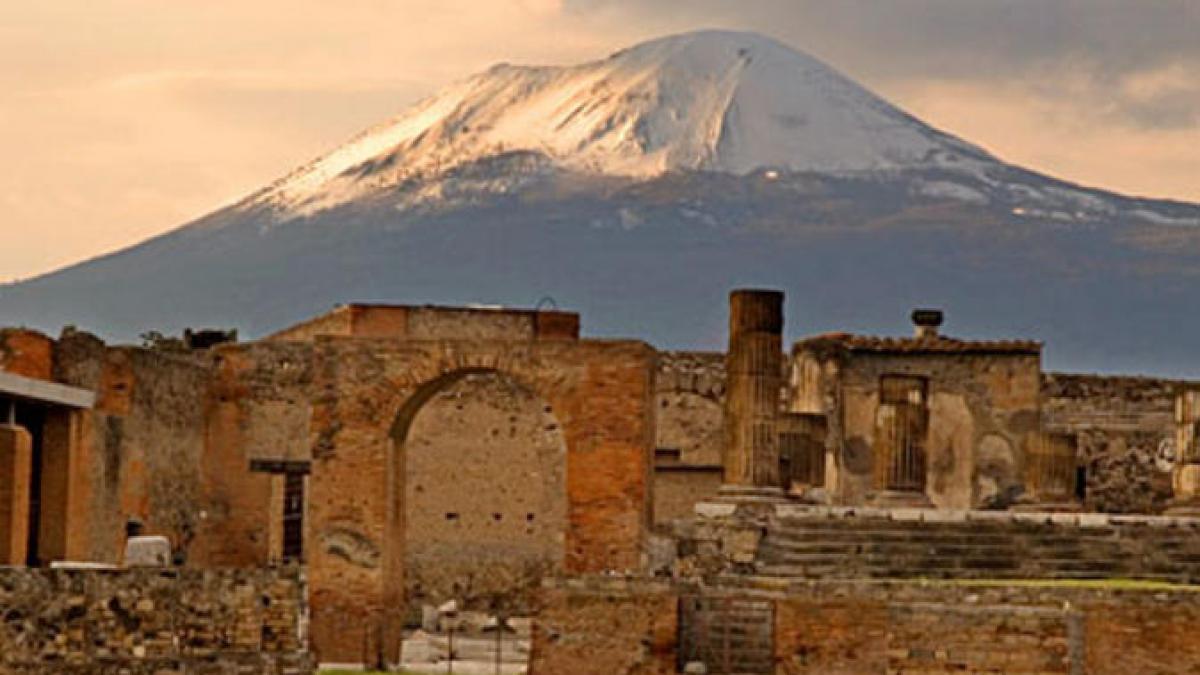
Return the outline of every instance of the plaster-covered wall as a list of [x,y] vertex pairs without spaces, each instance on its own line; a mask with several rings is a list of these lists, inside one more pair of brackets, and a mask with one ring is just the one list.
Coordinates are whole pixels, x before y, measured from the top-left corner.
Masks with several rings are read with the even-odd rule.
[[1020,486],[1024,454],[1039,435],[1040,358],[1032,354],[914,354],[856,353],[839,359],[801,353],[794,359],[789,390],[793,412],[827,412],[831,461],[827,467],[828,485],[835,486],[834,501],[844,504],[861,503],[874,489],[880,380],[885,375],[902,375],[928,378],[927,494],[936,507],[965,508],[983,506]]

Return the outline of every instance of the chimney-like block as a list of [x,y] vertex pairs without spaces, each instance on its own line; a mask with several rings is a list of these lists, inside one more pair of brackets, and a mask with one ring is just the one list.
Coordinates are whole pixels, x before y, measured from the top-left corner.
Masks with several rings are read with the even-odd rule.
[[779,445],[777,423],[782,377],[783,292],[770,290],[734,290],[730,297],[730,327],[727,360],[727,385],[725,418],[726,438],[724,462],[724,482],[727,492],[779,491],[781,486]]
[[917,309],[912,312],[911,317],[915,331],[915,337],[919,339],[933,339],[939,337],[939,329],[944,321],[944,314],[941,310],[935,309]]

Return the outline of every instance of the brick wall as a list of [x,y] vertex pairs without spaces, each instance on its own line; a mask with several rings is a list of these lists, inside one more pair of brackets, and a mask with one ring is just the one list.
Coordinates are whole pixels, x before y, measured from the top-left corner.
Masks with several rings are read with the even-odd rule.
[[285,329],[268,337],[272,341],[311,341],[320,336],[333,336],[369,338],[404,338],[418,340],[441,339],[488,340],[557,339],[575,340],[579,337],[579,314],[569,312],[455,307],[353,304],[337,308],[326,314]]
[[534,626],[530,675],[664,675],[676,673],[677,623],[677,597],[668,585],[643,584],[634,590],[610,585],[581,585],[548,586],[542,593],[538,614]]
[[53,350],[53,341],[43,334],[23,329],[0,329],[0,371],[36,379],[50,380],[52,376]]
[[292,568],[212,571],[164,570],[97,571],[0,568],[0,673],[35,674],[118,672],[136,675],[165,672],[211,673],[248,672],[272,674],[311,672],[302,632],[305,612],[304,586],[300,572]]
[[498,610],[502,608],[521,615],[529,613],[527,593],[548,570],[561,569],[565,549],[562,539],[567,528],[566,449],[561,426],[549,405],[520,384],[497,373],[469,374],[436,393],[417,413],[403,441],[406,461],[405,512],[405,583],[410,612],[418,617],[422,603],[437,606],[454,599],[464,608]]
[[252,566],[278,560],[282,552],[281,535],[282,499],[273,476],[249,471],[251,460],[309,460],[309,426],[312,373],[312,347],[308,344],[262,342],[218,348],[212,355],[213,381],[205,405],[205,451],[201,467],[201,490],[208,514],[201,524],[192,553],[195,565]]
[[[815,582],[784,584],[732,579],[718,586],[699,587],[637,580],[586,578],[548,585],[536,623],[532,673],[602,673],[610,675],[674,672],[680,627],[676,622],[679,597],[749,598],[774,604],[773,674],[851,675],[962,672],[1116,675],[1128,673],[1167,674],[1195,672],[1200,659],[1200,645],[1191,633],[1200,612],[1196,588],[1132,588],[976,584],[972,585],[888,582]],[[710,664],[710,672],[720,672],[719,664]]]
[[399,439],[429,399],[465,373],[500,372],[520,383],[546,402],[561,425],[566,448],[567,526],[562,538],[563,568],[566,572],[638,569],[650,522],[653,428],[652,405],[655,353],[643,343],[620,341],[409,341],[326,338],[316,344],[312,441],[314,467],[311,485],[310,568],[313,591],[314,645],[322,661],[363,662],[396,658],[398,631],[404,622],[404,523],[402,503],[406,457]]

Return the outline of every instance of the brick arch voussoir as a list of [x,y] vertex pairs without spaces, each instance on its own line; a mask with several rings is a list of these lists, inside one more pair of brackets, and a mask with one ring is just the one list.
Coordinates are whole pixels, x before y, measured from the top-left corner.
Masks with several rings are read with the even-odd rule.
[[563,369],[557,369],[538,362],[528,350],[497,349],[460,351],[447,347],[444,351],[412,363],[388,380],[388,385],[395,394],[384,413],[390,422],[385,431],[393,437],[411,422],[412,417],[424,406],[425,401],[413,400],[418,396],[428,396],[455,380],[455,375],[476,372],[494,372],[512,379],[548,404],[552,412],[564,426],[569,423],[568,403],[577,389],[575,379]]

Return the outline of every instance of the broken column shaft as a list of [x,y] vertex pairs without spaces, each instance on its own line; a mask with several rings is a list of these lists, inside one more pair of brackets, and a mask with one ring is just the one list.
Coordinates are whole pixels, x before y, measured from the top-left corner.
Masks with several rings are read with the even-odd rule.
[[1200,389],[1187,389],[1178,394],[1176,404],[1177,437],[1176,442],[1176,463],[1173,480],[1174,498],[1168,512],[1174,515],[1193,516],[1200,516],[1200,436]]
[[783,294],[778,291],[756,290],[736,290],[731,293],[729,347],[726,359],[727,387],[725,406],[725,440],[723,493],[727,495],[758,495],[769,496],[781,494],[780,459],[777,421],[782,381],[782,360]]

